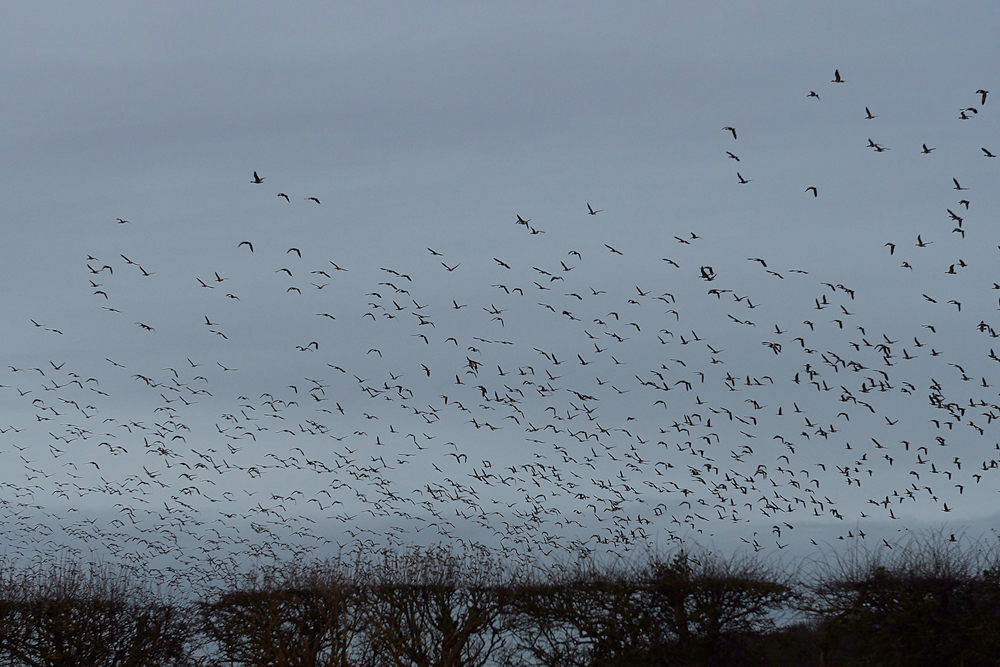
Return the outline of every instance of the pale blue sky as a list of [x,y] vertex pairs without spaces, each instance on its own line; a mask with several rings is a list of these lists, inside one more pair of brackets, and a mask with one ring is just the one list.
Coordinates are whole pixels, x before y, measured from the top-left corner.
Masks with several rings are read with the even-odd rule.
[[[212,524],[240,554],[299,542],[318,555],[358,537],[409,544],[466,536],[527,554],[526,547],[634,549],[680,536],[732,548],[756,539],[764,550],[787,544],[801,554],[858,528],[881,536],[929,526],[978,534],[995,526],[997,378],[988,327],[996,328],[996,185],[1000,139],[992,95],[983,105],[977,89],[996,90],[995,3],[794,3],[305,4],[20,4],[8,6],[0,34],[3,223],[0,274],[6,285],[0,422],[17,428],[0,436],[5,516],[24,522],[9,538],[11,556],[29,551],[30,527],[52,526],[51,546],[118,544],[134,529],[111,523],[129,505],[140,525],[179,532],[181,547],[163,548],[193,566],[207,562],[197,537]],[[174,515],[205,522],[198,530],[170,523]],[[272,534],[247,528],[268,518]],[[874,346],[889,345],[891,367]]]

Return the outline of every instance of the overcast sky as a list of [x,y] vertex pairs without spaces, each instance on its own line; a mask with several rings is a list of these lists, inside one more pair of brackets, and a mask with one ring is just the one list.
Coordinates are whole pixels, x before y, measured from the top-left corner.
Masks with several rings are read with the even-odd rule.
[[9,558],[41,551],[210,569],[260,556],[327,555],[367,541],[402,545],[468,540],[526,556],[665,548],[681,539],[730,551],[739,547],[805,555],[867,535],[896,540],[907,531],[935,529],[975,537],[997,526],[998,361],[996,188],[1000,149],[996,93],[996,3],[637,3],[272,5],[221,2],[8,4],[0,31],[3,224],[0,275],[7,286],[0,379],[0,494]]

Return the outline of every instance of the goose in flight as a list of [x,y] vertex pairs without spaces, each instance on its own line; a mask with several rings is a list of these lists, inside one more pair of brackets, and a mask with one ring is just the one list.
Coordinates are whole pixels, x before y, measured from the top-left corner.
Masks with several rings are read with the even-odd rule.
[[814,91],[810,91],[807,95],[807,97],[813,97],[817,99],[818,101],[821,97]]
[[839,73],[839,69],[835,69],[835,78],[830,82],[837,83],[844,83],[847,81],[842,79]]
[[811,186],[806,188],[805,192],[807,192],[812,191],[814,198],[818,196],[818,192],[816,187],[815,186]]
[[749,183],[753,179],[745,179],[738,171],[737,173],[738,178],[740,184],[745,184]]
[[595,215],[600,212],[604,210],[602,209],[594,210],[589,203],[587,203],[588,211],[590,215]]
[[871,113],[868,107],[865,107],[866,114],[865,118],[868,119],[873,119],[878,117],[878,116],[871,114]]
[[933,150],[937,149],[933,147],[929,148],[926,144],[922,144],[923,148],[921,152],[923,154],[930,154]]
[[727,131],[731,132],[735,141],[737,138],[737,136],[735,128],[727,126],[727,127],[722,128],[723,131]]
[[989,91],[983,89],[979,89],[975,93],[981,95],[981,106],[985,104],[986,98]]
[[985,157],[989,157],[992,158],[997,157],[996,155],[991,153],[990,151],[985,148],[981,148],[981,149],[985,155]]
[[255,170],[253,173],[254,178],[251,182],[251,183],[256,184],[261,184],[266,179],[259,176]]
[[318,204],[320,204],[321,203],[319,199],[315,197],[308,197],[304,199],[306,200],[310,200],[315,202]]
[[290,203],[290,199],[288,195],[284,193],[278,193],[277,196],[282,197],[286,199],[287,200],[285,201]]

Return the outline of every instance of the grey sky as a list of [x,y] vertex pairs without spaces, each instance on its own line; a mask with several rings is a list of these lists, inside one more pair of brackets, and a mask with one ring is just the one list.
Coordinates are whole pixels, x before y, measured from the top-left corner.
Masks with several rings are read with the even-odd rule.
[[939,3],[589,4],[250,6],[234,3],[11,5],[0,31],[3,223],[0,276],[7,286],[0,422],[18,428],[0,435],[4,509],[12,558],[29,554],[39,525],[53,530],[43,551],[65,544],[132,554],[121,512],[158,531],[161,554],[194,567],[212,563],[199,538],[214,526],[224,553],[324,553],[362,538],[406,544],[464,537],[515,550],[634,549],[680,536],[732,548],[748,542],[802,553],[859,528],[881,537],[928,526],[977,533],[995,527],[997,379],[988,327],[997,328],[996,179],[1000,146],[994,96],[982,104],[977,89],[995,90],[997,7],[971,1],[946,8]]

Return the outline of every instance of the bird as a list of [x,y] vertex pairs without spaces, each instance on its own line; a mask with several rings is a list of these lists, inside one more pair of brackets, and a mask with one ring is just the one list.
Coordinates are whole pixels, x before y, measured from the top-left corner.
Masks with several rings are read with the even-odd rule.
[[731,132],[734,139],[735,140],[737,139],[737,135],[736,130],[734,127],[728,126],[722,128],[723,131],[727,131]]
[[985,105],[986,98],[988,94],[988,90],[980,89],[976,91],[976,95],[977,94],[981,95],[981,106]]
[[286,199],[287,200],[285,201],[290,203],[290,199],[288,195],[284,193],[278,193],[277,195],[278,197],[282,197]]
[[817,99],[818,101],[821,97],[814,91],[810,91],[807,95],[807,97],[813,97]]
[[932,147],[930,149],[925,142],[922,146],[922,151],[920,152],[924,154],[928,154],[937,149]]
[[985,148],[981,148],[985,156],[986,157],[993,158],[998,157]]
[[253,252],[253,246],[251,242],[247,241],[243,241],[238,244],[238,247],[244,245],[248,246],[249,249],[252,254]]
[[253,177],[254,177],[251,183],[256,184],[262,184],[265,179],[264,177],[260,177],[256,171],[253,172]]
[[839,73],[839,69],[835,69],[835,78],[830,82],[837,83],[844,83],[847,81],[842,79]]
[[600,212],[604,210],[602,209],[594,210],[588,202],[587,205],[588,211],[590,215],[595,215]]
[[806,188],[805,192],[813,191],[812,192],[815,198],[818,196],[818,191],[816,187],[815,186],[811,186]]
[[877,116],[872,114],[867,106],[865,109],[866,114],[865,119],[873,119],[879,117]]
[[309,201],[313,201],[318,204],[320,204],[321,203],[319,199],[315,197],[307,197],[303,199]]
[[745,184],[749,183],[753,179],[745,179],[738,171],[737,173],[738,178],[740,184]]
[[954,185],[955,185],[954,189],[961,191],[966,190],[969,188],[962,187],[957,180],[957,179],[953,178]]

